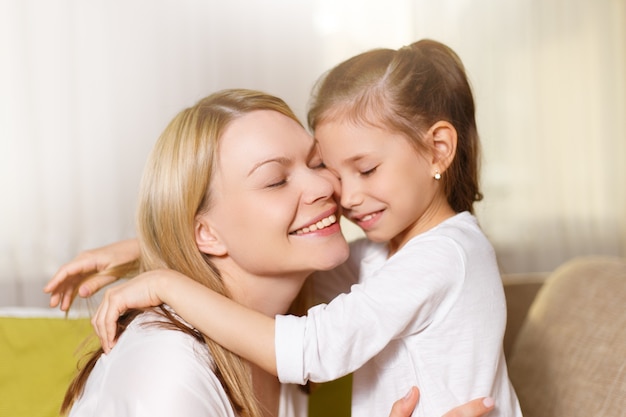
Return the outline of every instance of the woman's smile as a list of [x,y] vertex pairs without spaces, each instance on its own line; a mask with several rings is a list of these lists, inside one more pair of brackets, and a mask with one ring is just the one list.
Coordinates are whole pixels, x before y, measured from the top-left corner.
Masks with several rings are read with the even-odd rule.
[[325,229],[337,224],[337,218],[335,214],[331,214],[331,215],[323,218],[295,231],[289,234],[296,235],[302,235],[307,234]]

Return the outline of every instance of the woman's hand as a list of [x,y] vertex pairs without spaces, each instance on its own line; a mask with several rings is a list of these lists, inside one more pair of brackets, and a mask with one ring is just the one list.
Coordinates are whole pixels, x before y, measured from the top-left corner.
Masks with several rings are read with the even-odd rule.
[[137,260],[139,256],[139,247],[135,238],[118,242],[99,248],[83,252],[60,268],[44,288],[44,292],[51,294],[50,307],[56,307],[60,305],[60,309],[64,311],[68,310],[77,294],[85,298],[91,296],[103,287],[117,280],[119,276],[98,274],[114,266],[128,263]]
[[[479,417],[483,416],[494,409],[494,401],[490,398],[478,398],[463,405],[455,408],[446,413],[443,417]],[[403,398],[394,403],[389,417],[410,417],[419,400],[419,391],[416,387],[412,387],[408,394]]]
[[117,322],[120,316],[130,309],[135,308],[146,308],[161,305],[164,301],[159,294],[159,288],[164,288],[168,280],[173,279],[187,278],[172,270],[153,270],[141,274],[126,282],[107,289],[101,302],[91,322],[98,337],[105,353],[109,352],[116,342]]

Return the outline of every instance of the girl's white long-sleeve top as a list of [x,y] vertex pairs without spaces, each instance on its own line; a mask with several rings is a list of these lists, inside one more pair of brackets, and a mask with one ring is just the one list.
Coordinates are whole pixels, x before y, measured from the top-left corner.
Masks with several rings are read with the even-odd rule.
[[414,415],[427,417],[440,416],[452,408],[477,397],[488,396],[495,398],[497,406],[493,416],[522,416],[517,398],[508,378],[502,345],[506,321],[506,307],[502,283],[493,248],[470,213],[463,212],[411,240],[399,251],[388,259],[386,246],[363,240],[352,243],[350,259],[343,265],[333,271],[317,274],[315,284],[321,293],[332,295],[343,292],[330,302],[313,307],[305,317],[276,316],[276,355],[279,378],[282,382],[302,384],[309,380],[319,382],[332,380],[353,372],[352,417],[388,415],[391,404],[416,384],[421,390],[420,401]]

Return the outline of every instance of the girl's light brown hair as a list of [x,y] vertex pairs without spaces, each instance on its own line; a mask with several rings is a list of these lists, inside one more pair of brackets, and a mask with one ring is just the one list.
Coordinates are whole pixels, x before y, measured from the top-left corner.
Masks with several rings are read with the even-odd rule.
[[345,120],[384,128],[405,135],[420,151],[432,152],[421,138],[436,121],[447,121],[455,127],[458,137],[456,155],[442,179],[444,192],[450,205],[456,212],[467,211],[473,212],[473,203],[482,199],[479,184],[480,145],[475,118],[475,105],[470,85],[463,65],[457,54],[444,44],[431,40],[422,40],[397,50],[387,49],[375,49],[348,59],[325,74],[316,85],[308,114],[308,124],[313,131],[324,121]]
[[[176,270],[221,294],[229,295],[210,256],[200,252],[195,243],[194,224],[196,216],[209,208],[213,202],[209,189],[217,158],[220,138],[228,125],[242,116],[257,110],[270,110],[278,112],[300,123],[286,103],[279,98],[256,91],[239,89],[221,91],[203,99],[194,106],[182,111],[172,120],[156,143],[145,168],[140,191],[137,215],[138,236],[141,252],[138,272],[164,268]],[[159,307],[158,311],[168,319],[176,329],[186,332],[207,344],[217,368],[216,373],[229,397],[237,415],[244,417],[260,417],[259,405],[254,395],[249,367],[242,359],[193,329],[189,329],[166,309]],[[61,410],[65,414],[81,394],[90,372],[102,353],[102,348],[91,355],[68,390]],[[118,337],[126,327],[141,311],[132,310],[121,317],[118,323]]]

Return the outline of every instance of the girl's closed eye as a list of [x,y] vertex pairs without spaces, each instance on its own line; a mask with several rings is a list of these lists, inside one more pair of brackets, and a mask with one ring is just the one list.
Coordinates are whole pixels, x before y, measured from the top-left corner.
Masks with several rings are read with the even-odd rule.
[[371,175],[377,170],[378,166],[378,165],[375,166],[364,170],[360,170],[360,175],[365,176],[367,176],[366,177]]

